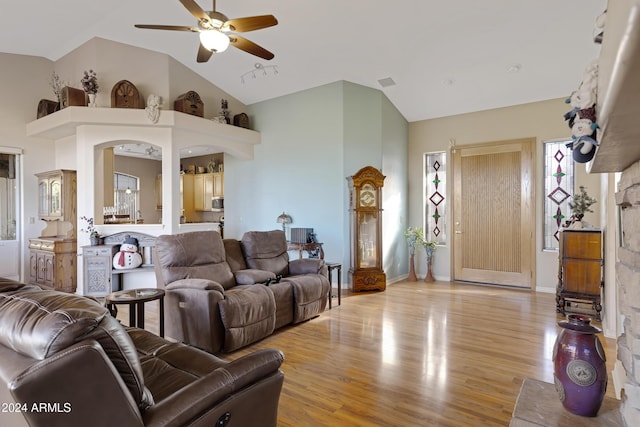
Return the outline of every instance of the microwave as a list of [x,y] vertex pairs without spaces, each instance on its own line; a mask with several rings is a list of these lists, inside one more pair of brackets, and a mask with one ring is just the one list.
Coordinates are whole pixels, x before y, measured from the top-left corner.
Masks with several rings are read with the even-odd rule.
[[213,197],[212,199],[211,210],[214,211],[223,211],[224,209],[224,197]]

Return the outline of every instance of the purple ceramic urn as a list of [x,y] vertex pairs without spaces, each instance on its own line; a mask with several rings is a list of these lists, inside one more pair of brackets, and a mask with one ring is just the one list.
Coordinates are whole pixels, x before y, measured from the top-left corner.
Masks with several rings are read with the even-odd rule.
[[566,321],[557,323],[562,329],[556,340],[553,353],[555,386],[564,407],[570,412],[577,415],[593,417],[597,415],[605,395],[607,384],[606,359],[604,349],[597,335],[602,330],[591,325],[591,319],[585,315],[569,314]]

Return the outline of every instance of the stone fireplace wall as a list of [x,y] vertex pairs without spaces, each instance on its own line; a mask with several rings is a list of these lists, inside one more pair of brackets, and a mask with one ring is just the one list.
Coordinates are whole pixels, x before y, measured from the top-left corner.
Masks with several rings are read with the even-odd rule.
[[620,313],[624,318],[623,326],[624,330],[617,342],[617,357],[622,364],[626,373],[626,378],[624,386],[624,395],[621,410],[623,418],[627,426],[640,426],[640,161],[623,171],[616,195],[616,204],[621,207],[621,228],[622,233],[621,246],[618,250],[618,260],[616,266],[616,277],[618,289],[618,297]]

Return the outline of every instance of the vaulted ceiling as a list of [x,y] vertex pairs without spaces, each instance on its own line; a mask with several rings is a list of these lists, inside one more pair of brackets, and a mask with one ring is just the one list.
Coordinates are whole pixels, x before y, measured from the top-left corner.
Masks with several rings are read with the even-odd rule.
[[[566,96],[580,83],[585,65],[598,54],[599,46],[593,43],[595,20],[606,8],[606,0],[450,0],[397,0],[385,2],[377,0],[218,0],[216,9],[230,18],[272,14],[278,19],[279,25],[241,35],[274,53],[276,58],[267,61],[233,48],[215,55],[206,63],[196,63],[198,35],[194,33],[135,29],[134,24],[196,25],[196,20],[178,0],[120,0],[3,1],[0,17],[0,52],[42,56],[55,61],[95,36],[168,54],[247,105],[340,80],[344,80],[382,90],[409,122]],[[195,0],[205,10],[212,10],[212,0]],[[277,74],[269,67],[253,76],[256,65],[277,67]],[[391,78],[395,84],[384,88],[378,80]]]

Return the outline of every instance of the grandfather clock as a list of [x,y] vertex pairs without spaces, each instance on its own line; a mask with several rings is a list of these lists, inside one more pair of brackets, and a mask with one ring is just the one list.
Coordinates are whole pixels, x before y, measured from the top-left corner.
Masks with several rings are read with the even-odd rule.
[[386,276],[382,267],[382,225],[381,190],[385,176],[377,169],[367,165],[352,176],[347,178],[350,192],[350,206],[351,250],[349,276],[353,291],[386,290]]

